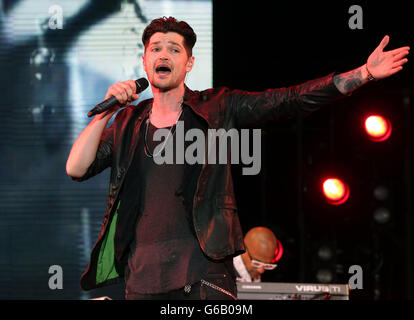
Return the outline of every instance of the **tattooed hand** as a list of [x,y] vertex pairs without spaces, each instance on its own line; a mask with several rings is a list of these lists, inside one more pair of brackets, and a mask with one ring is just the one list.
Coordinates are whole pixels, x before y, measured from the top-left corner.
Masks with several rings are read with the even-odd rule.
[[389,42],[390,38],[387,34],[382,40],[378,47],[372,52],[367,61],[367,68],[374,78],[378,80],[388,77],[402,70],[402,65],[406,63],[409,59],[404,58],[409,52],[410,48],[411,47],[407,46],[392,50],[387,52],[383,51]]
[[410,47],[406,46],[386,52],[383,51],[389,41],[389,36],[385,36],[379,45],[368,58],[367,63],[362,66],[351,71],[339,74],[334,76],[333,80],[338,90],[344,94],[349,94],[369,81],[368,70],[374,78],[378,80],[388,77],[398,72],[402,69],[402,65],[406,63],[408,59],[404,57],[409,53]]

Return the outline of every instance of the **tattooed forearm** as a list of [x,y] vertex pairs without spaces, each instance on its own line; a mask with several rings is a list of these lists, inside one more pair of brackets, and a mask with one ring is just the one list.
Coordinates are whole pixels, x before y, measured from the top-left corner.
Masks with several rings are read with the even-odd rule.
[[333,80],[338,90],[344,94],[348,94],[360,87],[365,83],[367,82],[365,78],[365,75],[363,75],[362,67],[334,76]]

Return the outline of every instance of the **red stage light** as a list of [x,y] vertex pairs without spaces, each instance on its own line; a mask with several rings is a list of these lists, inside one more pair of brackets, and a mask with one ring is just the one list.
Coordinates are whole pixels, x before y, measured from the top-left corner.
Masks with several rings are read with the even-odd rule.
[[379,142],[384,141],[390,137],[392,129],[391,124],[389,120],[379,115],[370,115],[372,116],[368,116],[365,120],[365,129],[368,136],[372,141]]
[[276,239],[277,243],[277,247],[275,251],[275,256],[271,263],[273,264],[280,260],[283,254],[283,247],[281,243],[278,239]]
[[328,178],[330,179],[326,179],[323,183],[323,192],[328,202],[334,205],[338,205],[342,204],[348,200],[350,192],[349,187],[344,182],[337,178]]

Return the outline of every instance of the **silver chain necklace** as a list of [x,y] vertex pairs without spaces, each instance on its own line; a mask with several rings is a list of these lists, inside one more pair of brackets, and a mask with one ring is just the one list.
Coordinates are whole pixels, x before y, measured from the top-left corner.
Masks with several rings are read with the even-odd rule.
[[150,123],[150,116],[152,112],[152,108],[151,110],[148,117],[146,121],[146,128],[144,136],[144,151],[146,155],[147,156],[151,158],[158,156],[164,149],[169,137],[175,133],[175,129],[173,133],[172,132],[173,128],[176,127],[176,126],[181,115],[183,111],[183,109],[182,107],[180,112],[181,113],[179,113],[175,123],[171,128],[163,144],[161,149],[155,154],[151,153],[148,144],[147,140],[149,123]]

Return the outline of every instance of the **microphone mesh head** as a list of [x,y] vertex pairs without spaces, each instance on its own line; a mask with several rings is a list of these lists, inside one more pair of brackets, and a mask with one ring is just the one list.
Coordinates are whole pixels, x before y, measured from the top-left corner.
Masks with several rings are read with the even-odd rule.
[[136,80],[135,79],[136,87],[136,92],[137,94],[143,91],[148,87],[149,83],[146,78],[141,78]]

